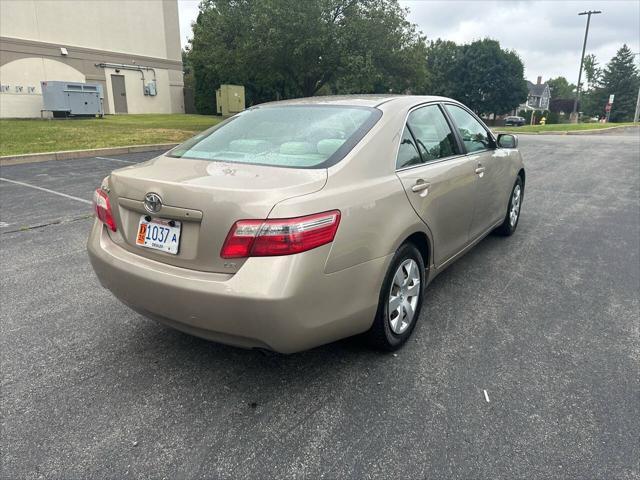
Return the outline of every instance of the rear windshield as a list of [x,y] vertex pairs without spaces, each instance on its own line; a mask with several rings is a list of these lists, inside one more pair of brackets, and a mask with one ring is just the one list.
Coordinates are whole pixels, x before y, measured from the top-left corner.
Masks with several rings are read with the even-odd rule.
[[370,129],[381,116],[381,112],[375,108],[311,105],[291,105],[287,106],[256,107],[245,111],[189,140],[173,149],[168,155],[175,157],[239,163],[299,168],[325,168],[340,161]]

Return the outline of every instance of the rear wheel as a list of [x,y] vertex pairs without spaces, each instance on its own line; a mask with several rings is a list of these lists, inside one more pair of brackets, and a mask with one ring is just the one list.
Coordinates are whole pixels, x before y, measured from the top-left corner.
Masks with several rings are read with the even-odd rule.
[[373,324],[368,334],[368,339],[374,347],[389,351],[397,350],[411,335],[419,316],[422,302],[425,272],[424,262],[420,253],[413,244],[404,244],[397,251],[385,276],[380,294],[378,310]]
[[504,221],[500,226],[496,228],[495,232],[500,235],[509,236],[513,234],[517,227],[520,216],[521,207],[523,198],[523,186],[521,177],[518,176],[511,194],[507,212]]

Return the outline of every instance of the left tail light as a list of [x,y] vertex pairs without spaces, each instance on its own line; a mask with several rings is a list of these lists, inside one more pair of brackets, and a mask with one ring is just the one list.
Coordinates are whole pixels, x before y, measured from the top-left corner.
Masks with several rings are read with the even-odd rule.
[[116,224],[113,217],[109,198],[104,190],[99,188],[94,192],[93,201],[94,212],[97,218],[101,221],[111,230],[115,232],[116,230]]
[[284,219],[250,220],[242,220],[235,222],[227,236],[220,254],[225,259],[236,258],[289,255],[310,250],[333,241],[340,221],[340,211],[335,210],[301,217]]

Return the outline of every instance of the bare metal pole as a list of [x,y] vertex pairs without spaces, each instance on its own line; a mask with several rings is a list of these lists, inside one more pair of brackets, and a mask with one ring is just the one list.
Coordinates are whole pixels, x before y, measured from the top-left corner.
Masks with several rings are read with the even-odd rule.
[[581,78],[584,58],[586,47],[590,23],[591,14],[592,15],[603,13],[600,11],[593,11],[588,11],[578,13],[579,16],[586,15],[588,16],[587,21],[584,39],[578,78],[576,96],[574,100],[573,110],[571,116],[574,123],[578,122],[577,108],[580,97],[581,91]]
[[[636,106],[634,116],[634,122],[638,122],[639,121],[640,113],[640,89],[639,87],[638,93]],[[640,52],[636,53],[634,53],[634,57],[636,55],[640,55]]]

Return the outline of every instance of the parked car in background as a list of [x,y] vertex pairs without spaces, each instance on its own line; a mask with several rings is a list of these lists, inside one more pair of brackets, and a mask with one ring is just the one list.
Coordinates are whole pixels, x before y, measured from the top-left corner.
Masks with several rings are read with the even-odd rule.
[[514,134],[494,135],[476,115],[460,103],[447,98],[422,96],[350,96],[308,98],[261,105],[248,109],[153,160],[113,171],[94,195],[96,218],[87,244],[91,263],[102,284],[133,309],[179,330],[226,344],[291,353],[364,332],[375,346],[392,351],[402,345],[411,334],[419,318],[426,284],[491,231],[510,236],[518,225],[525,184],[525,171]]
[[504,120],[504,125],[507,126],[521,126],[525,125],[526,121],[526,119],[522,117],[518,116],[506,116]]

